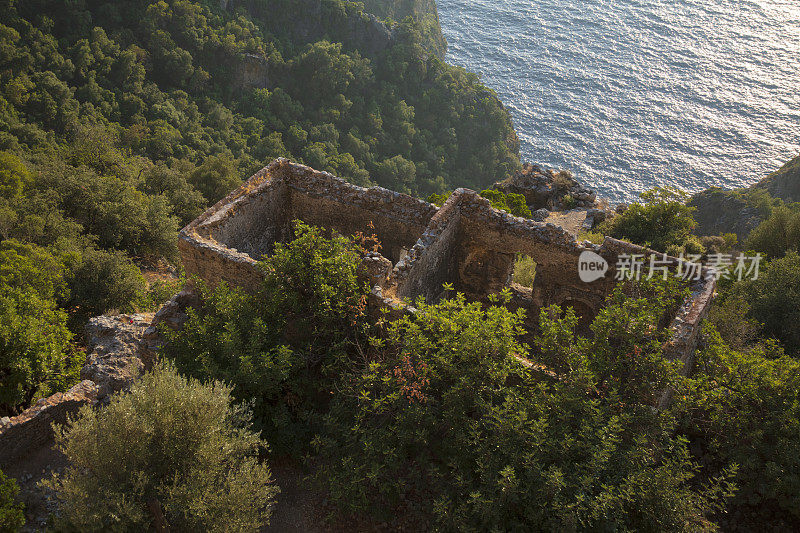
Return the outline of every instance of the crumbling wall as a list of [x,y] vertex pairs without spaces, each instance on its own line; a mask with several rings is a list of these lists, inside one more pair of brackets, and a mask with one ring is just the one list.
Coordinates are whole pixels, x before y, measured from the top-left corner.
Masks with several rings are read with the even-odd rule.
[[0,468],[16,462],[51,444],[53,439],[52,423],[66,423],[68,416],[76,414],[83,405],[94,405],[107,401],[109,395],[130,385],[144,368],[138,354],[141,337],[153,318],[151,314],[104,316],[92,318],[86,326],[87,342],[91,348],[81,372],[82,382],[63,393],[57,393],[41,400],[19,415],[0,419]]
[[18,416],[0,420],[0,467],[7,467],[20,458],[31,452],[49,444],[53,439],[53,433],[51,427],[52,423],[65,423],[68,416],[75,413],[84,405],[94,405],[97,401],[98,387],[93,381],[85,380],[73,387],[65,393],[59,393],[40,400],[33,406]]
[[442,297],[444,284],[455,278],[455,270],[458,238],[461,220],[457,195],[453,194],[433,218],[420,238],[411,249],[406,257],[396,265],[391,281],[396,298],[407,300],[414,300],[421,295],[428,302],[436,302]]
[[[275,243],[289,239],[291,220],[299,219],[341,234],[374,233],[383,244],[382,252],[369,257],[374,271],[367,276],[375,285],[369,301],[374,305],[390,308],[394,313],[401,312],[405,302],[421,297],[432,303],[443,297],[443,284],[449,284],[472,300],[484,301],[488,295],[508,288],[512,292],[511,306],[525,309],[529,326],[534,327],[541,307],[553,304],[573,307],[586,325],[594,318],[615,285],[615,269],[620,254],[641,254],[646,258],[657,253],[607,237],[602,246],[580,241],[559,226],[517,217],[492,208],[489,201],[466,188],[455,191],[441,209],[406,195],[379,188],[363,189],[326,173],[278,159],[181,231],[180,247],[185,268],[213,285],[222,280],[251,289],[261,280],[254,258],[269,252]],[[693,283],[692,294],[675,314],[664,318],[672,333],[664,352],[685,362],[685,372],[690,370],[701,323],[708,311],[715,288],[714,277],[705,269],[701,280]],[[598,255],[610,265],[604,277],[591,282],[580,280],[579,259],[586,251]],[[516,255],[529,255],[537,264],[535,281],[530,289],[511,283]],[[677,269],[678,259],[669,258],[670,268]]]
[[249,289],[255,289],[262,278],[255,261],[272,251],[275,243],[290,240],[292,221],[297,219],[345,235],[352,235],[358,232],[376,236],[381,243],[381,254],[395,264],[416,241],[437,209],[433,205],[403,194],[376,187],[368,189],[353,185],[330,174],[278,158],[180,232],[179,247],[186,273],[197,275],[213,286],[222,281]]

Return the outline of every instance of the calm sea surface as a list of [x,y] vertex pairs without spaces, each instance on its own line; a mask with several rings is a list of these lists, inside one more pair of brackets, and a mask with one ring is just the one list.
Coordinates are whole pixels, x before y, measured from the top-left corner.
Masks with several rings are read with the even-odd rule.
[[797,1],[637,0],[438,0],[441,22],[449,44],[448,61],[480,74],[484,82],[495,90],[510,111],[521,140],[523,159],[549,167],[569,169],[607,198],[618,201],[635,199],[636,193],[656,185],[674,185],[693,192],[714,185],[731,188],[749,185],[800,152],[800,5]]

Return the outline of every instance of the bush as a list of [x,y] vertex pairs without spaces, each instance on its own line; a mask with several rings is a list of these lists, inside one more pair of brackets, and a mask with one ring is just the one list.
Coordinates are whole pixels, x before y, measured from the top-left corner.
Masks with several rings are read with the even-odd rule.
[[526,203],[524,196],[519,194],[511,193],[506,194],[493,189],[481,191],[480,195],[485,198],[489,199],[493,208],[504,210],[516,216],[529,218],[533,215]]
[[133,304],[145,289],[145,281],[140,270],[124,253],[117,251],[106,251],[94,248],[87,248],[69,278],[71,296],[67,305],[82,318],[100,315],[112,310],[127,312],[133,310]]
[[686,250],[696,254],[699,241],[693,241],[690,234],[696,223],[692,216],[695,209],[686,205],[687,195],[678,189],[657,187],[641,194],[644,204],[634,203],[626,211],[602,225],[603,232],[615,238],[625,239],[637,244],[650,247],[658,251],[665,252],[672,246],[672,253],[682,251],[687,245],[693,250]]
[[532,287],[535,280],[536,272],[536,262],[529,256],[523,255],[519,255],[515,261],[513,275],[513,281],[525,287]]
[[71,343],[73,336],[67,326],[67,314],[57,307],[56,300],[67,295],[64,278],[65,264],[71,257],[56,257],[43,248],[8,240],[0,243],[0,377],[0,416],[18,414],[32,404],[34,400],[57,392],[64,391],[77,382],[83,358]]
[[12,533],[20,530],[24,524],[25,520],[23,511],[24,507],[22,503],[16,501],[16,497],[19,491],[16,481],[6,477],[4,473],[0,470],[0,531]]
[[[658,298],[667,292],[654,289],[630,305],[611,299],[607,313],[595,320],[595,333],[608,338],[591,340],[573,337],[577,319],[571,309],[560,319],[556,308],[543,312],[542,344],[557,372],[542,367],[536,355],[530,368],[520,363],[529,353],[518,341],[523,317],[502,307],[466,303],[462,295],[432,306],[418,301],[418,314],[389,323],[384,341],[374,341],[374,353],[359,372],[343,377],[322,434],[314,442],[322,464],[315,478],[327,488],[334,503],[347,512],[375,514],[398,525],[456,531],[597,530],[679,531],[714,528],[707,518],[730,494],[725,472],[705,485],[699,483],[684,440],[672,437],[671,415],[658,413],[652,406],[666,386],[677,385],[674,370],[658,357],[664,333],[654,334],[669,298]],[[637,378],[626,365],[642,345],[644,374]]]
[[800,328],[796,327],[800,320],[800,255],[790,250],[784,258],[774,260],[763,266],[762,270],[757,280],[748,280],[735,284],[731,291],[732,295],[747,302],[749,306],[749,317],[763,325],[762,334],[781,341],[789,353],[796,354],[800,348]]
[[776,207],[768,218],[764,221],[751,232],[746,241],[747,249],[765,254],[772,258],[781,258],[790,251],[797,252],[800,245],[800,211],[794,211],[786,207]]
[[265,445],[249,430],[250,412],[243,407],[231,405],[230,388],[218,382],[206,384],[182,378],[171,365],[159,365],[133,386],[130,393],[115,396],[107,407],[97,411],[86,405],[66,426],[56,426],[56,446],[69,459],[69,466],[44,484],[54,490],[61,504],[61,527],[81,531],[142,531],[152,528],[161,512],[168,527],[178,531],[255,531],[268,522],[277,489],[273,485],[268,467],[257,459]]
[[734,350],[725,345],[715,331],[711,330],[706,335],[706,348],[699,354],[695,379],[696,395],[687,411],[690,425],[683,430],[693,436],[704,457],[708,476],[717,473],[727,464],[738,464],[738,472],[734,480],[739,488],[726,513],[720,517],[726,530],[752,531],[757,530],[784,531],[796,530],[800,519],[800,362],[783,354],[775,344],[766,343],[748,351]]
[[164,352],[165,356],[174,360],[180,370],[202,379],[220,379],[232,384],[234,396],[241,400],[253,400],[257,422],[275,449],[281,452],[298,453],[311,436],[310,413],[320,409],[331,393],[331,376],[336,374],[363,332],[367,286],[358,281],[356,273],[360,259],[353,241],[344,237],[324,238],[321,230],[298,223],[296,227],[297,238],[288,244],[277,244],[273,255],[262,262],[265,280],[261,289],[255,296],[222,284],[213,290],[203,289],[203,309],[189,311],[189,318],[180,332],[165,331],[170,341]]

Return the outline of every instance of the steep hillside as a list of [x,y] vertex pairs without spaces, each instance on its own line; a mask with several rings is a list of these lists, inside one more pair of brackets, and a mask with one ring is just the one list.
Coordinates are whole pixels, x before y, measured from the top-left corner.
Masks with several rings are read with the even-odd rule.
[[753,188],[767,190],[774,198],[779,198],[786,202],[800,202],[800,155],[788,162],[779,169],[768,176],[756,184]]
[[412,19],[386,25],[359,4],[339,0],[159,1],[131,0],[0,0],[0,263],[9,276],[0,275],[0,345],[10,346],[4,338],[40,338],[35,348],[27,341],[1,353],[0,374],[20,380],[0,390],[0,417],[23,410],[42,395],[69,389],[82,365],[82,352],[75,347],[87,318],[114,309],[124,312],[146,309],[164,301],[175,287],[154,285],[148,288],[139,267],[168,268],[162,260],[177,260],[176,231],[272,159],[283,156],[335,174],[363,186],[377,185],[422,196],[459,187],[485,188],[520,167],[519,144],[509,116],[494,93],[480,83],[477,76],[443,62],[431,49],[418,23]]
[[717,235],[723,233],[736,233],[741,242],[755,227],[769,216],[773,207],[782,203],[791,203],[800,201],[800,157],[799,155],[751,187],[734,190],[727,190],[714,187],[693,195],[689,205],[696,207],[695,217],[698,223],[695,233],[699,235]]
[[364,0],[365,9],[382,19],[390,18],[398,22],[409,16],[414,17],[420,24],[424,34],[430,39],[438,53],[442,56],[446,50],[446,41],[441,31],[436,0]]

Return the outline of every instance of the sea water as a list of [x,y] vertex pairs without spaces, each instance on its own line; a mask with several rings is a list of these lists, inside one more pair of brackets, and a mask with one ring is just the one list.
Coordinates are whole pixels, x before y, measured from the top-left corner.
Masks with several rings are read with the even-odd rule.
[[442,27],[449,44],[448,61],[480,74],[485,84],[494,89],[511,114],[520,139],[523,159],[546,167],[571,169],[579,179],[613,201],[631,201],[643,190],[659,185],[671,185],[692,192],[716,185],[731,189],[750,185],[800,152],[800,5],[793,1],[639,0],[437,0]]

